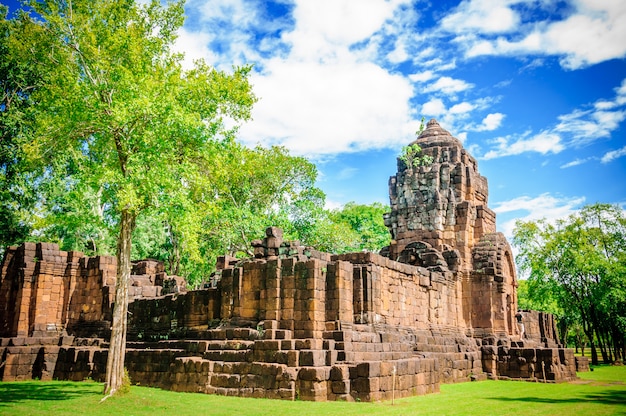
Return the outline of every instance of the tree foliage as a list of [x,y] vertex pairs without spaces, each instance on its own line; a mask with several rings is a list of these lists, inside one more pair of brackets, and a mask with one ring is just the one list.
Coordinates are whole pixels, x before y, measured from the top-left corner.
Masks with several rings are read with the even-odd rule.
[[291,156],[285,148],[275,146],[268,148],[259,147],[249,148],[233,141],[223,141],[216,153],[213,163],[214,175],[209,179],[208,192],[214,197],[204,204],[203,214],[200,220],[202,230],[198,249],[201,254],[202,264],[185,259],[183,269],[192,282],[199,282],[214,266],[216,257],[225,254],[242,257],[252,257],[250,242],[263,236],[265,228],[271,224],[288,229],[290,225],[289,213],[297,206],[302,205],[311,193],[322,192],[315,187],[317,172],[315,165],[303,158]]
[[374,203],[367,205],[357,204],[353,202],[349,202],[340,209],[332,211],[330,216],[332,221],[337,224],[344,224],[351,232],[355,234],[355,243],[348,249],[351,251],[359,251],[363,250],[374,251],[378,251],[382,248],[390,244],[391,236],[388,229],[384,223],[383,214],[389,211],[388,207],[380,203]]
[[24,47],[15,33],[36,39],[45,45],[44,32],[41,27],[30,24],[27,15],[21,14],[15,19],[7,20],[8,8],[0,3],[0,173],[0,250],[7,246],[26,240],[32,230],[33,214],[37,200],[37,188],[39,183],[32,179],[36,176],[29,172],[30,167],[23,151],[24,137],[27,133],[28,110],[31,105],[30,94],[44,80],[40,62],[30,62],[23,60]]
[[587,337],[592,351],[592,362],[598,363],[597,346],[606,362],[623,358],[626,333],[626,216],[619,206],[603,204],[585,206],[581,211],[553,224],[545,220],[520,222],[516,225],[514,243],[520,250],[518,261],[520,268],[529,275],[528,284],[528,294],[530,298],[542,305],[555,303],[565,319],[573,325],[579,324]]

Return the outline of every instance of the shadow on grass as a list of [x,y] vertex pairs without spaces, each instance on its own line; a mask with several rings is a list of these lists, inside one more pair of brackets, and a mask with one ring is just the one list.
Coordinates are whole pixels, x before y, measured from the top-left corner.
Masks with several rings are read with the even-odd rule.
[[510,398],[512,397],[501,397],[487,398],[490,400],[494,400],[506,402],[512,402],[519,401],[523,402],[546,403],[571,404],[578,403],[591,402],[609,405],[626,405],[626,391],[606,391],[608,392],[582,395],[579,397],[574,397],[562,399],[556,398],[524,397]]
[[0,382],[0,409],[9,403],[14,403],[27,401],[31,400],[36,401],[48,401],[67,400],[82,396],[101,395],[94,384],[88,384],[82,385],[78,383],[67,382],[41,383],[34,381],[26,382]]

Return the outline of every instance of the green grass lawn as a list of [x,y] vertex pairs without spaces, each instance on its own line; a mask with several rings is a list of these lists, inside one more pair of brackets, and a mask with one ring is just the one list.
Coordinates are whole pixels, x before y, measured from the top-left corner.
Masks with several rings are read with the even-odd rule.
[[133,386],[130,393],[125,396],[111,398],[100,404],[102,384],[91,382],[40,382],[36,381],[20,382],[0,382],[0,415],[114,415],[119,416],[168,414],[173,416],[194,415],[296,415],[300,416],[313,415],[487,415],[583,415],[588,416],[626,414],[626,366],[599,366],[592,372],[580,373],[581,380],[570,383],[552,384],[506,381],[471,382],[441,386],[441,393],[397,400],[393,406],[391,402],[365,403],[284,401],[238,398],[188,393],[179,393],[144,387]]

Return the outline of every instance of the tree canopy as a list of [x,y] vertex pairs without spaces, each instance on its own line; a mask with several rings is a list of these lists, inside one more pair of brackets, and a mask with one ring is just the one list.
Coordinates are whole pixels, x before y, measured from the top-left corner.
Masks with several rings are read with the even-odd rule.
[[593,364],[598,364],[597,348],[599,348],[605,362],[623,359],[626,336],[626,216],[620,206],[606,204],[587,205],[579,212],[553,224],[545,220],[518,222],[515,229],[514,244],[519,247],[520,253],[517,258],[521,270],[528,273],[528,297],[542,305],[550,304],[561,312],[562,318],[573,325],[581,326],[590,344]]

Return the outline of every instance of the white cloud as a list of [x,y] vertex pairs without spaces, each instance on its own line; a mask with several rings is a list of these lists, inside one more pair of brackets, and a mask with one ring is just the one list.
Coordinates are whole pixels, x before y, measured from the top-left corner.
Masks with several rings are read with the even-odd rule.
[[498,215],[505,214],[509,217],[514,217],[501,224],[501,231],[511,240],[516,221],[533,221],[541,219],[545,219],[552,223],[559,219],[563,219],[576,212],[585,201],[585,197],[574,197],[570,198],[560,197],[558,198],[548,193],[544,193],[536,197],[521,196],[510,200],[495,203],[493,209]]
[[[254,0],[213,0],[209,2],[202,0],[188,0],[185,5],[186,13],[188,17],[184,27],[179,30],[179,36],[174,47],[175,51],[185,53],[184,67],[190,67],[194,59],[203,58],[210,64],[217,68],[229,71],[233,65],[238,65],[261,62],[263,53],[281,54],[287,46],[279,37],[267,35],[291,28],[292,24],[289,18],[277,16],[268,16],[264,13],[263,6]],[[257,34],[262,34],[262,41],[256,38]]]
[[[393,147],[412,137],[421,116],[434,117],[449,131],[493,131],[502,126],[505,114],[488,109],[497,99],[491,97],[461,100],[456,96],[473,88],[473,83],[440,73],[456,67],[456,62],[436,45],[442,30],[429,33],[413,30],[420,16],[406,0],[321,0],[317,1],[295,0],[284,17],[270,18],[261,3],[250,0],[189,0],[185,8],[195,9],[197,20],[180,31],[176,49],[186,52],[185,65],[189,66],[193,59],[203,58],[220,69],[230,70],[231,65],[254,62],[256,67],[251,80],[259,100],[253,110],[253,121],[241,127],[240,136],[244,142],[285,145],[296,154],[318,157],[325,154],[363,150],[370,148]],[[544,48],[549,30],[558,22],[539,22],[531,27],[524,21],[524,8],[537,6],[536,0],[465,0],[440,22],[442,27],[465,41],[469,49],[484,47],[488,54],[517,54]],[[561,116],[555,126],[533,136],[526,134],[499,138],[492,149],[486,148],[485,159],[532,152],[544,154],[557,153],[569,146],[579,146],[611,134],[626,118],[626,78],[611,99],[604,99]],[[582,14],[589,17],[590,21],[619,22],[624,6],[580,0],[574,7],[574,13],[561,22]],[[418,70],[408,76],[385,68],[381,62],[400,63],[412,58]],[[477,114],[483,117],[479,124],[470,121]],[[424,104],[416,112],[416,97]],[[605,31],[619,30],[612,26]]]
[[387,55],[387,59],[391,62],[397,64],[406,61],[409,57],[405,46],[403,42],[399,39],[395,44],[395,48],[392,52]]
[[213,0],[209,2],[193,0],[188,3],[194,6],[199,13],[202,20],[209,22],[216,20],[229,20],[238,26],[247,26],[254,22],[258,17],[256,12],[257,10],[249,1],[243,0]]
[[459,33],[479,30],[486,33],[499,33],[508,32],[517,27],[520,20],[518,14],[506,5],[507,2],[488,0],[473,0],[471,1],[464,1],[456,8],[454,12],[442,19],[441,24],[444,29],[452,32]]
[[427,116],[434,116],[436,117],[445,114],[447,111],[446,107],[441,99],[437,98],[434,98],[422,105],[421,113]]
[[490,113],[483,119],[481,125],[476,128],[477,131],[491,131],[495,130],[500,127],[505,116],[504,114],[500,113]]
[[544,155],[550,153],[558,153],[565,149],[559,136],[555,134],[547,132],[543,132],[529,138],[525,138],[526,134],[521,137],[502,137],[495,140],[496,148],[487,152],[482,158],[486,160],[499,157],[516,155],[528,152],[536,152]]
[[463,102],[454,105],[447,111],[451,114],[463,114],[468,113],[473,110],[476,106],[468,102]]
[[466,57],[474,57],[484,55],[516,55],[533,54],[561,56],[561,64],[564,68],[575,69],[612,59],[623,58],[626,54],[626,2],[615,1],[580,0],[572,2],[573,12],[561,21],[544,21],[522,22],[518,13],[513,7],[523,3],[534,3],[529,1],[519,0],[500,1],[490,0],[470,0],[464,2],[451,14],[442,19],[442,28],[457,35],[456,42],[466,48]]
[[437,72],[441,72],[451,70],[456,68],[456,60],[445,61],[441,58],[437,57],[426,61],[420,61],[416,59],[414,63],[424,68],[429,68]]
[[349,179],[355,176],[359,170],[359,169],[352,167],[345,167],[337,174],[336,179],[339,180],[344,180]]
[[410,138],[419,125],[419,121],[412,119],[409,103],[412,93],[412,88],[408,80],[398,75],[393,75],[371,63],[342,61],[331,64],[318,64],[307,62],[295,62],[275,59],[266,64],[265,74],[255,74],[252,78],[255,91],[261,99],[253,109],[254,122],[246,124],[240,130],[241,139],[247,143],[280,144],[301,155],[316,156],[333,153],[355,151],[371,148],[391,147]]
[[[468,152],[472,155],[475,155],[480,154],[481,148],[477,143],[473,143],[466,147],[466,148]],[[464,143],[467,138],[467,134],[465,133],[461,133],[458,138],[461,139],[461,136],[463,136],[462,142],[463,141]]]
[[[482,131],[486,130],[486,125],[482,124],[478,127],[468,121],[474,112],[484,110],[495,101],[490,98],[482,98],[471,101],[464,101],[454,104],[449,109],[442,99],[437,97],[431,97],[428,101],[421,106],[419,114],[429,118],[433,117],[437,118],[441,126],[453,134],[456,132],[463,132],[457,137],[463,141],[467,136],[467,131]],[[495,125],[496,117],[487,115],[485,118],[490,127]]]
[[[229,69],[232,64],[255,62],[255,71],[251,76],[254,92],[260,99],[251,112],[254,120],[242,126],[239,132],[241,140],[246,144],[283,145],[296,154],[318,157],[325,154],[356,151],[370,148],[393,147],[411,138],[419,123],[409,102],[415,91],[409,79],[399,74],[390,72],[373,61],[372,50],[351,48],[356,42],[369,41],[384,27],[394,29],[390,19],[406,18],[398,15],[399,7],[409,0],[341,0],[295,1],[289,15],[275,21],[266,16],[263,5],[249,0],[218,0],[210,2],[192,0],[185,6],[199,11],[201,23],[181,31],[180,50],[185,50],[191,59],[203,56],[217,68]],[[402,37],[395,41],[395,49],[388,58],[398,62],[408,58]],[[218,55],[211,55],[208,42],[223,45]],[[260,41],[254,35],[274,32]]]
[[574,69],[607,60],[626,56],[626,7],[626,3],[622,1],[605,1],[584,0],[577,2],[579,12],[565,20],[550,25],[545,32],[537,35],[543,37],[548,52],[565,55],[561,62],[564,67]]
[[559,124],[554,128],[555,132],[568,133],[572,135],[572,143],[575,145],[583,145],[602,138],[610,137],[612,131],[618,128],[620,123],[626,118],[626,110],[616,111],[588,111],[576,110],[569,114],[559,116]]
[[560,166],[561,169],[564,169],[580,165],[586,162],[588,160],[586,159],[576,159],[572,161],[571,161]]
[[443,76],[433,83],[424,89],[424,92],[431,92],[436,91],[451,95],[455,93],[463,91],[472,88],[474,84],[471,84],[459,79],[454,79],[447,76]]
[[[518,137],[512,137],[500,138],[494,141],[495,148],[487,152],[482,158],[487,159],[520,154],[526,152],[538,152],[542,154],[553,153],[558,153],[566,148],[584,146],[600,139],[611,137],[612,132],[619,128],[620,124],[626,119],[626,109],[622,108],[626,103],[626,79],[624,79],[619,86],[614,89],[617,95],[611,100],[599,99],[593,105],[588,105],[589,109],[576,109],[569,113],[558,116],[558,123],[529,139],[525,138],[530,134],[526,133]],[[486,130],[487,120],[491,116],[492,125],[496,125],[498,117],[490,114],[483,121],[483,126],[479,126],[476,130]],[[622,154],[616,151],[605,154],[601,160],[605,163]],[[571,167],[588,160],[568,162],[560,167],[562,168]]]
[[604,110],[608,110],[613,109],[616,105],[617,104],[613,101],[599,100],[594,103],[594,108],[601,111]]
[[324,209],[331,211],[334,210],[338,210],[343,208],[344,204],[340,202],[327,199],[325,201]]
[[545,59],[540,58],[536,58],[518,70],[518,73],[522,73],[528,71],[544,66],[545,62]]
[[339,53],[346,53],[344,49],[356,42],[366,39],[380,29],[385,21],[392,17],[395,9],[407,0],[394,0],[390,1],[376,0],[368,0],[356,2],[349,0],[318,0],[314,2],[307,0],[296,1],[293,17],[296,21],[296,29],[283,35],[284,40],[292,45],[291,58],[316,58],[323,59]]
[[434,78],[435,74],[432,70],[428,70],[423,72],[409,75],[409,79],[414,82],[420,82],[420,83],[428,81]]
[[210,63],[214,63],[218,61],[218,57],[209,49],[208,45],[212,38],[211,33],[201,32],[191,32],[185,28],[181,28],[178,33],[178,37],[174,46],[174,50],[184,53],[183,67],[190,70],[193,66],[194,61],[202,59]]
[[606,164],[616,159],[621,157],[626,156],[626,146],[623,147],[619,149],[607,152],[601,159],[601,162]]
[[574,207],[578,206],[584,202],[584,197],[564,198],[557,198],[547,193],[545,193],[533,198],[526,196],[517,197],[511,200],[499,202],[494,204],[493,211],[497,214],[519,211],[525,211],[529,213],[524,217],[530,220],[535,220],[545,218],[549,220],[564,218],[575,212]]

